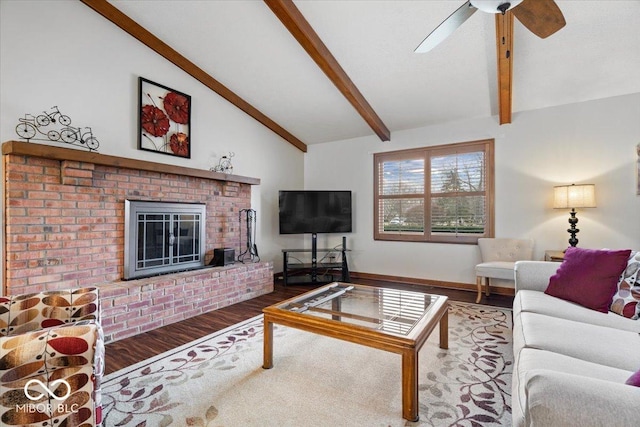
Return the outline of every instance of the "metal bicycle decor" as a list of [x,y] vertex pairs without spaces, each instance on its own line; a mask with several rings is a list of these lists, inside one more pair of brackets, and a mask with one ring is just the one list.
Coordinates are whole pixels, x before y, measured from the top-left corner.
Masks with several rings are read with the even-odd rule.
[[19,122],[15,129],[18,136],[28,141],[35,140],[61,142],[82,147],[92,151],[97,151],[99,146],[99,141],[93,135],[91,127],[77,127],[71,126],[71,118],[61,113],[57,106],[53,106],[49,112],[45,111],[35,116],[27,113],[24,117],[18,119]]
[[216,172],[228,174],[233,174],[233,166],[231,162],[231,158],[236,154],[232,152],[228,152],[230,153],[221,157],[218,164],[210,169],[211,171]]

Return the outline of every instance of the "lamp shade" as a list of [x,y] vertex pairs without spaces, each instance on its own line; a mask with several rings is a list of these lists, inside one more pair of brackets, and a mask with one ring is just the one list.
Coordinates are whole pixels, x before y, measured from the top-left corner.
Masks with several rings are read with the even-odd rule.
[[499,6],[506,5],[505,10],[509,10],[520,4],[524,0],[513,0],[509,1],[505,0],[470,0],[471,5],[480,10],[484,12],[491,13],[502,13],[502,10],[499,9]]
[[592,208],[596,207],[595,192],[595,184],[582,184],[578,185],[572,184],[573,185],[554,186],[554,203],[553,207],[557,209],[588,208]]

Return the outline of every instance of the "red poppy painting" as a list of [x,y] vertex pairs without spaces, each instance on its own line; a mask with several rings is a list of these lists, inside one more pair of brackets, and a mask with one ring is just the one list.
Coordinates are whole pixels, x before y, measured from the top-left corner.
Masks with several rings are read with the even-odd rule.
[[142,107],[141,119],[140,119],[142,128],[153,136],[157,137],[164,136],[169,131],[170,125],[170,121],[162,110],[152,105],[146,105]]
[[181,157],[190,158],[191,154],[190,125],[191,100],[190,96],[170,88],[140,77],[139,82],[139,149]]
[[176,155],[184,157],[188,154],[189,144],[189,140],[186,134],[182,133],[176,133],[171,136],[170,141],[170,148],[172,152]]
[[168,115],[173,121],[177,123],[184,124],[188,123],[189,119],[189,100],[184,96],[178,94],[174,92],[171,92],[166,95],[163,100],[164,108]]

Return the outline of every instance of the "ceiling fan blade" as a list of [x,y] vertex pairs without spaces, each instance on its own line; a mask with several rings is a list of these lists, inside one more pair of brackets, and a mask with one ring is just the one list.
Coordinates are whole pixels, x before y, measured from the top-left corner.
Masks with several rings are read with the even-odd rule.
[[557,5],[554,0],[526,0],[519,5],[511,10],[517,19],[527,28],[532,32],[541,38],[545,38],[553,34],[565,26],[566,22],[560,9]]
[[471,16],[478,10],[471,5],[470,1],[467,1],[429,34],[415,50],[416,53],[422,53],[427,52],[436,46],[449,36]]

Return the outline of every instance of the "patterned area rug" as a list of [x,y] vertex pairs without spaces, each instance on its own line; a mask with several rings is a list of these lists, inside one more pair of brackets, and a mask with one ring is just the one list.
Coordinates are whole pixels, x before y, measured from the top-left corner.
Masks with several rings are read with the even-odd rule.
[[276,325],[274,332],[274,368],[262,370],[262,315],[107,376],[103,382],[104,426],[227,426],[368,426],[511,426],[512,322],[511,311],[480,305],[451,302],[449,318],[449,350],[439,349],[437,328],[419,353],[419,381],[420,421],[408,422],[401,417],[401,359],[399,355]]

